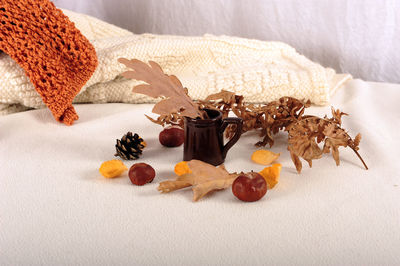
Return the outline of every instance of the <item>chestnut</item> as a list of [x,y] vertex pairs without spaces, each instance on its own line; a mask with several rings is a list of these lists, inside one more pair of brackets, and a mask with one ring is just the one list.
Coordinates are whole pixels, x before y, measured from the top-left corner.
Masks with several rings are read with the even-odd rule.
[[168,147],[177,147],[183,144],[184,142],[184,131],[182,128],[178,127],[168,127],[161,131],[159,135],[159,140],[162,145]]
[[133,164],[129,170],[129,177],[132,183],[136,185],[141,186],[146,184],[152,182],[156,174],[154,168],[149,165],[145,163],[135,163],[137,164]]
[[250,202],[257,201],[265,195],[267,191],[267,184],[264,178],[260,174],[255,172],[252,172],[247,175],[242,174],[235,179],[232,185],[232,191],[235,196],[239,199],[243,201]]

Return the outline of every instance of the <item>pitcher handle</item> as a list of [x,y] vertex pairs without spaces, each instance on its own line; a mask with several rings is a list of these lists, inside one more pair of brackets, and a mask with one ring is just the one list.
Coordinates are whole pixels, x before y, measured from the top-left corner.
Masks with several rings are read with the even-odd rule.
[[226,156],[228,151],[239,139],[242,133],[243,122],[244,121],[240,118],[229,117],[224,119],[223,120],[221,127],[221,134],[223,134],[226,128],[229,124],[235,124],[236,126],[236,130],[234,135],[224,146],[222,152],[222,157],[225,159]]

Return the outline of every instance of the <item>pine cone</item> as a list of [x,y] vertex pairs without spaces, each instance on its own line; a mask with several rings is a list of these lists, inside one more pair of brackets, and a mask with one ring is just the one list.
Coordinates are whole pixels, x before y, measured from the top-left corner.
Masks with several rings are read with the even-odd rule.
[[132,132],[129,132],[123,136],[120,141],[117,138],[117,144],[115,145],[117,154],[116,152],[115,156],[120,156],[122,159],[127,160],[135,160],[139,158],[139,157],[142,153],[142,149],[145,147],[143,139],[139,137],[139,135],[135,133],[136,134],[132,135]]

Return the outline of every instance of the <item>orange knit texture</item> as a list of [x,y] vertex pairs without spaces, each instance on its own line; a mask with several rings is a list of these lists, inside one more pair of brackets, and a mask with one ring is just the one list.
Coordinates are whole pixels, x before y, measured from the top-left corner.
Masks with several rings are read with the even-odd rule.
[[54,117],[59,121],[69,125],[79,118],[72,104],[74,98],[89,79],[98,65],[95,49],[67,17],[51,2],[47,0],[0,0],[0,49],[6,53],[22,67],[40,95],[43,101],[51,111]]

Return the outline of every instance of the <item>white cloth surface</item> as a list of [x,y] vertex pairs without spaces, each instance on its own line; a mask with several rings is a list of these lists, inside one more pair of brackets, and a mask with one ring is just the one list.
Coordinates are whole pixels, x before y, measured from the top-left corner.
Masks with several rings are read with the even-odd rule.
[[[214,193],[194,203],[191,190],[176,191],[169,194],[161,194],[156,190],[158,183],[172,177],[174,164],[182,160],[183,147],[168,149],[158,143],[158,133],[162,128],[145,119],[144,113],[150,114],[151,105],[107,104],[75,105],[81,117],[71,128],[57,123],[46,109],[30,111],[0,117],[0,265],[267,265],[399,265],[400,229],[400,167],[398,163],[400,142],[398,133],[400,121],[398,102],[400,85],[364,82],[360,80],[352,80],[333,97],[332,105],[352,115],[343,119],[344,128],[348,129],[351,136],[362,133],[360,152],[370,169],[365,170],[355,154],[350,149],[340,149],[341,164],[338,168],[330,155],[315,161],[311,169],[305,164],[300,175],[296,171],[286,147],[287,138],[285,133],[279,133],[272,151],[281,153],[279,161],[283,166],[280,182],[258,202],[246,203],[238,201],[229,189]],[[137,162],[147,162],[158,172],[153,183],[140,187],[131,184],[126,173],[118,179],[104,179],[97,170],[103,161],[113,159],[115,141],[128,131],[138,132],[148,144],[140,160],[125,163],[128,167]],[[250,157],[258,137],[254,132],[244,135],[228,154],[225,165],[229,171],[258,171],[264,168],[251,162]],[[329,107],[312,107],[306,113],[321,115],[331,112]]]
[[[102,103],[109,102],[142,103],[154,102],[154,98],[132,93],[132,87],[140,82],[121,78],[120,74],[127,68],[116,60],[122,57],[130,59],[134,58],[145,61],[152,60],[158,62],[166,73],[176,75],[188,89],[190,96],[194,99],[202,99],[223,89],[232,91],[242,95],[250,102],[268,102],[284,96],[289,96],[309,100],[313,103],[321,105],[328,104],[330,97],[338,87],[352,77],[347,74],[336,74],[332,68],[325,68],[301,55],[293,48],[286,44],[277,42],[269,42],[224,36],[217,36],[207,35],[199,37],[167,36],[145,34],[141,35],[135,35],[125,30],[86,15],[64,10],[65,13],[94,45],[98,58],[99,64],[96,70],[74,101],[80,103]],[[45,106],[36,90],[20,66],[6,54],[0,54],[0,115],[18,111],[18,105],[23,110],[29,108],[40,108]]]
[[350,73],[356,78],[378,81],[400,83],[400,72],[397,68],[400,64],[400,54],[397,50],[400,46],[400,1],[396,0],[253,0],[184,0],[153,1],[135,0],[116,0],[112,1],[96,0],[54,0],[57,6],[88,14],[127,29],[135,33],[145,33],[183,35],[201,35],[208,33],[219,35],[227,35],[271,41],[280,41],[289,44],[302,54],[326,67],[332,67],[339,73]]

